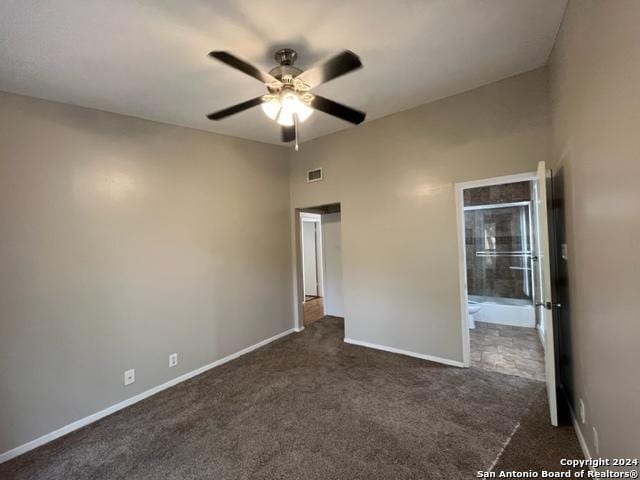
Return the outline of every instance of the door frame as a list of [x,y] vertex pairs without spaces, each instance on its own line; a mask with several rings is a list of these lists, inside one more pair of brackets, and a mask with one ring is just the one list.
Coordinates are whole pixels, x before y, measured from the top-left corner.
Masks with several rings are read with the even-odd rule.
[[463,193],[465,189],[480,187],[527,181],[534,181],[537,179],[536,172],[525,173],[495,177],[470,181],[455,183],[455,190],[456,212],[458,245],[459,286],[461,315],[461,336],[463,360],[464,367],[470,367],[470,337],[468,325],[468,307],[466,251],[465,234],[464,201]]
[[[304,314],[303,309],[304,296],[302,256],[302,227],[301,214],[312,213],[316,213],[322,215],[322,211],[331,206],[339,205],[341,213],[344,214],[342,203],[340,200],[337,200],[314,205],[298,207],[292,207],[290,219],[291,231],[291,246],[292,272],[293,286],[292,290],[294,331],[299,332],[304,331]],[[323,271],[323,295],[324,293],[324,269]],[[321,266],[324,268],[324,258]],[[345,217],[341,216],[341,221]]]

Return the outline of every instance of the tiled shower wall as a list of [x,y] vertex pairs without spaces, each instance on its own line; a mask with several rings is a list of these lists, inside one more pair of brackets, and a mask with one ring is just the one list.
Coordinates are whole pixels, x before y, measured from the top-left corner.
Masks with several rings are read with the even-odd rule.
[[526,181],[524,182],[519,182],[466,189],[464,191],[464,206],[491,205],[501,203],[508,203],[531,200],[532,196],[531,187],[531,182]]
[[[532,285],[530,257],[502,256],[478,256],[477,252],[510,252],[523,250],[524,244],[521,231],[526,231],[526,243],[530,240],[530,225],[526,207],[516,206],[495,209],[465,210],[465,228],[468,294],[486,297],[531,300],[533,287]],[[504,203],[531,201],[531,182],[519,182],[510,184],[473,188],[464,191],[464,206],[494,205]]]

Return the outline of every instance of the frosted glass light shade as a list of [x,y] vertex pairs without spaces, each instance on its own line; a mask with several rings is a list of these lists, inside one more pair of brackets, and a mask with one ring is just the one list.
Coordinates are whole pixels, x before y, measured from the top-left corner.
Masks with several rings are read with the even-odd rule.
[[280,111],[282,107],[281,102],[277,98],[273,98],[268,101],[261,104],[262,109],[267,116],[272,120],[276,120]]
[[297,114],[298,121],[303,122],[310,116],[313,111],[313,109],[308,106],[303,102],[300,99],[295,93],[286,93],[282,99],[281,108],[277,117],[277,122],[283,126],[292,126],[294,122],[293,119],[293,115]]
[[282,109],[278,117],[277,122],[279,124],[283,126],[290,126],[294,125],[293,114],[292,112],[283,108]]
[[299,101],[298,109],[297,112],[298,118],[300,122],[304,122],[306,119],[310,117],[314,110],[301,101]]

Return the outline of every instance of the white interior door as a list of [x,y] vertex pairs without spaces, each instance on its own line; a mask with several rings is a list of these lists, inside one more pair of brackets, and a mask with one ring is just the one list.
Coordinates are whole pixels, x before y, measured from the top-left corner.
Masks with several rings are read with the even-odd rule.
[[302,240],[303,266],[304,292],[305,296],[319,296],[318,287],[317,262],[317,249],[316,222],[310,221],[302,221]]
[[536,307],[539,312],[539,317],[543,323],[545,354],[545,371],[551,423],[556,426],[558,425],[558,416],[555,368],[555,342],[553,324],[553,307],[549,240],[549,228],[547,204],[547,175],[545,162],[539,162],[537,172],[537,191],[536,199],[538,214],[538,240],[537,244],[538,250],[537,254],[542,280],[541,302]]

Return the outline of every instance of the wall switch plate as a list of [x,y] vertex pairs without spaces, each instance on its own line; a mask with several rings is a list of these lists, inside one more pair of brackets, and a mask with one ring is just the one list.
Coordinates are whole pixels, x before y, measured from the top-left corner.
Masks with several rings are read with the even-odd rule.
[[135,382],[135,369],[131,369],[124,372],[124,384],[125,386],[131,384]]
[[593,436],[593,442],[595,451],[595,455],[599,457],[600,453],[599,444],[599,439],[597,430],[595,426],[593,428],[592,426]]
[[586,412],[584,403],[582,399],[579,399],[578,402],[579,417],[582,424],[586,424]]
[[169,367],[175,367],[178,363],[178,355],[177,353],[173,353],[169,355]]

